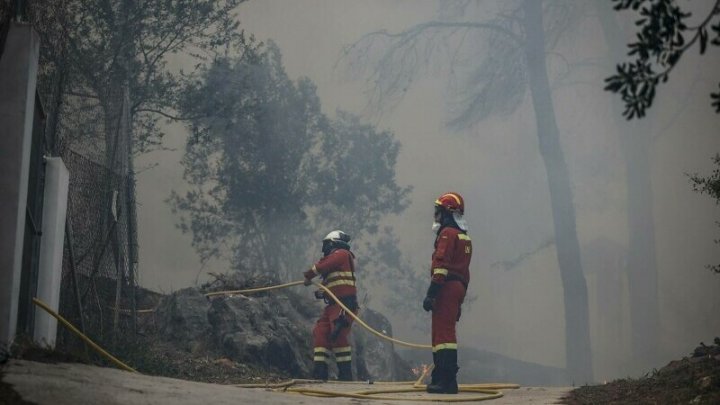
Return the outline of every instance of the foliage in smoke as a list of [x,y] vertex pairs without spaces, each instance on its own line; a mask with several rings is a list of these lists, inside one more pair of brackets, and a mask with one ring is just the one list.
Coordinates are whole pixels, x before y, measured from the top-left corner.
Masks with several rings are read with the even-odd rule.
[[[528,86],[524,49],[525,35],[522,25],[522,3],[517,1],[501,2],[494,18],[487,18],[489,4],[476,1],[441,2],[437,20],[420,23],[398,33],[392,33],[382,30],[366,34],[359,40],[344,48],[342,56],[351,74],[367,76],[368,108],[372,113],[380,113],[396,106],[404,97],[410,85],[422,75],[444,69],[449,72],[447,81],[448,97],[448,126],[455,130],[465,130],[493,115],[508,115],[516,111],[526,97]],[[583,5],[578,2],[559,0],[545,3],[543,7],[547,48],[554,48],[562,34],[580,21]]]
[[[254,39],[244,37],[233,11],[243,0],[163,0],[144,2],[133,0],[114,1],[96,0],[32,0],[25,2],[11,2],[27,6],[27,18],[40,37],[40,54],[37,89],[46,115],[44,134],[48,154],[62,157],[70,172],[70,193],[68,206],[68,241],[66,248],[74,247],[75,259],[65,254],[61,308],[63,315],[85,323],[86,332],[99,338],[134,333],[135,324],[120,316],[108,317],[100,303],[115,296],[114,306],[130,307],[130,302],[135,302],[135,287],[138,262],[133,159],[136,155],[162,146],[162,120],[183,120],[177,113],[176,103],[183,85],[194,77],[174,68],[172,57],[196,62],[211,59],[216,53],[235,52],[254,47]],[[82,293],[77,297],[71,286],[70,280],[77,280]],[[117,288],[97,287],[118,279]],[[60,331],[58,343],[61,348],[65,341]],[[119,287],[125,280],[132,288]]]
[[392,311],[397,314],[403,314],[405,319],[411,321],[413,327],[420,330],[427,329],[428,324],[420,305],[422,299],[429,284],[429,271],[422,271],[429,269],[429,250],[427,259],[428,267],[425,269],[417,268],[403,255],[399,248],[399,239],[392,228],[385,226],[379,233],[377,238],[365,247],[366,254],[358,258],[358,268],[373,268],[373,278],[363,285],[372,286],[368,291],[376,291],[383,294],[383,303]]
[[[704,54],[709,44],[713,46],[720,46],[720,1],[715,1],[708,12],[696,26],[688,26],[687,20],[693,15],[678,6],[676,0],[613,0],[617,11],[632,10],[640,14],[636,24],[639,28],[636,42],[629,44],[629,55],[635,57],[632,62],[617,64],[617,74],[606,78],[606,90],[620,94],[625,104],[624,116],[629,119],[644,117],[647,108],[651,106],[656,94],[656,86],[669,80],[669,74],[678,63],[685,51],[697,44],[699,53]],[[710,176],[704,178],[698,174],[689,176],[696,192],[708,194],[720,203],[720,169],[716,168]],[[711,104],[720,114],[720,92],[711,94]],[[710,269],[720,274],[720,265],[707,265]],[[713,161],[720,168],[720,155],[716,155]]]
[[[706,194],[715,199],[716,204],[720,204],[720,154],[716,154],[713,161],[716,166],[711,175],[707,177],[702,177],[698,174],[694,174],[690,176],[691,181],[693,184],[693,189],[697,192],[704,194]],[[705,266],[716,273],[720,273],[720,265],[710,265]],[[716,244],[720,244],[720,240],[715,240]],[[716,221],[716,222],[720,227],[720,222]]]
[[[640,15],[635,24],[639,28],[636,41],[628,45],[630,50],[628,54],[633,60],[617,65],[617,73],[606,79],[606,90],[620,94],[626,107],[623,114],[627,119],[642,118],[653,103],[658,85],[667,81],[670,73],[685,52],[696,44],[700,54],[705,54],[708,44],[720,47],[720,2],[716,1],[698,26],[688,26],[687,20],[693,15],[679,7],[676,0],[613,0],[617,11],[631,9]],[[720,114],[720,92],[711,94],[711,103]]]
[[[565,71],[570,64],[564,56],[551,51],[568,30],[581,21],[583,2],[561,0],[549,1],[453,2],[438,19],[415,24],[397,34],[382,30],[367,34],[344,50],[343,57],[353,73],[365,74],[370,95],[368,104],[377,111],[393,107],[403,99],[414,80],[422,74],[432,73],[432,78],[447,77],[449,102],[444,103],[450,110],[449,128],[460,130],[473,129],[482,119],[516,111],[530,92],[537,117],[537,134],[546,168],[555,224],[564,224],[556,229],[556,241],[560,249],[568,253],[558,256],[558,263],[563,274],[563,288],[578,294],[566,294],[566,306],[579,309],[566,312],[566,347],[568,369],[582,379],[591,380],[591,367],[588,317],[581,314],[588,309],[575,226],[575,215],[570,182],[562,150],[557,140],[559,135],[551,100],[548,61],[550,53],[565,61]],[[441,7],[452,2],[441,2]]]
[[236,270],[274,272],[284,279],[296,278],[311,263],[312,255],[319,252],[320,240],[329,229],[341,229],[351,234],[356,242],[366,235],[375,233],[384,215],[402,211],[407,204],[408,188],[396,185],[394,168],[399,148],[391,133],[378,131],[350,114],[339,112],[334,120],[323,115],[314,84],[306,77],[293,82],[286,74],[279,49],[272,42],[265,48],[247,51],[236,57],[222,57],[203,67],[197,78],[186,87],[180,102],[182,114],[193,117],[187,126],[191,131],[183,161],[185,178],[193,189],[183,195],[174,192],[170,199],[175,211],[181,214],[181,229],[192,233],[193,244],[204,261],[217,256],[228,259]]
[[[168,66],[168,57],[177,54],[191,55],[202,60],[212,56],[221,49],[242,49],[252,43],[252,39],[245,38],[232,10],[244,0],[167,0],[147,2],[125,1],[120,2],[64,0],[34,1],[28,4],[29,17],[40,36],[42,45],[39,84],[40,92],[51,115],[64,111],[63,117],[76,117],[89,108],[100,108],[112,120],[112,111],[122,93],[119,89],[125,86],[129,88],[135,151],[139,153],[160,147],[163,134],[159,126],[161,118],[174,119],[181,118],[174,114],[178,92],[187,78],[182,72],[174,72]],[[59,119],[60,133],[76,138],[98,136],[97,132],[82,130],[83,120],[67,120]],[[80,130],[62,132],[64,124]],[[64,142],[71,142],[78,139],[68,139]]]

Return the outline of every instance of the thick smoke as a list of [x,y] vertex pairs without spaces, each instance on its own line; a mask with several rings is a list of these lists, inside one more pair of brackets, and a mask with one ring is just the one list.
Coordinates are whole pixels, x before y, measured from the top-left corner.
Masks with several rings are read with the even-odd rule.
[[[603,78],[613,73],[600,23],[588,16],[570,38],[560,38],[555,52],[548,56],[554,103],[562,144],[572,181],[582,259],[588,285],[595,378],[600,381],[646,372],[631,356],[631,332],[627,279],[628,247],[626,168],[623,136],[646,136],[655,234],[660,323],[657,328],[659,351],[651,366],[658,367],[689,352],[699,341],[712,339],[720,329],[720,278],[703,267],[720,259],[714,240],[720,232],[714,223],[720,212],[709,197],[693,193],[687,174],[711,172],[711,158],[720,148],[717,130],[720,117],[711,110],[707,91],[718,84],[719,57],[686,55],[660,93],[644,123],[628,123],[614,115],[619,98],[603,91]],[[513,115],[492,117],[461,134],[447,129],[445,70],[441,67],[411,84],[402,100],[392,111],[370,117],[380,128],[392,130],[402,145],[397,167],[398,183],[413,185],[412,204],[399,216],[386,219],[399,235],[402,252],[419,273],[425,274],[432,249],[432,202],[441,192],[459,191],[468,202],[466,215],[475,247],[470,293],[478,298],[466,309],[459,327],[459,344],[551,366],[565,367],[563,297],[554,243],[547,181],[535,134],[534,112],[527,98]],[[306,76],[316,83],[325,113],[332,114],[337,108],[363,114],[366,110],[367,88],[362,77],[350,75],[338,61],[343,46],[358,40],[366,33],[383,29],[394,32],[436,17],[437,1],[355,1],[319,0],[295,2],[279,1],[248,2],[240,7],[241,26],[261,40],[271,38],[278,44],[290,77]],[[138,175],[141,281],[145,286],[166,291],[193,284],[211,271],[223,271],[224,264],[212,262],[202,269],[189,244],[190,238],[174,228],[175,218],[165,201],[171,189],[184,189],[179,161],[184,141],[183,128],[174,127],[166,145],[177,150],[154,153],[140,160],[161,161],[158,167]],[[397,337],[418,334],[401,314],[392,313],[379,298],[372,304],[393,318]],[[630,33],[632,17],[617,15],[619,24]],[[423,292],[419,290],[415,298],[419,312]]]

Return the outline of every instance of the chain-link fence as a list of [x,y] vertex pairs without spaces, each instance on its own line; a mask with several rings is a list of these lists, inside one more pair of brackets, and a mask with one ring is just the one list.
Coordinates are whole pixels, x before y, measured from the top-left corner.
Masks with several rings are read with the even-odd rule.
[[[66,2],[0,0],[0,58],[3,53],[7,34],[12,21],[29,21],[40,39],[35,115],[30,166],[20,300],[18,314],[18,334],[32,336],[34,307],[30,299],[36,295],[43,198],[44,156],[61,156],[69,171],[70,183],[61,287],[60,314],[91,338],[107,345],[132,339],[137,333],[137,307],[145,308],[153,304],[144,297],[136,297],[138,268],[135,199],[135,184],[132,161],[133,124],[128,83],[124,83],[120,73],[117,81],[97,72],[97,66],[77,58],[69,51],[78,44],[66,35],[67,24],[77,23],[76,16]],[[60,350],[74,351],[82,346],[80,341],[60,327],[56,344]]]
[[[63,103],[64,111],[56,116],[59,124],[56,136],[60,140],[62,157],[70,173],[70,183],[60,307],[60,313],[94,339],[111,344],[121,339],[133,336],[136,331],[135,319],[137,276],[137,245],[134,178],[132,174],[129,105],[127,91],[122,87],[108,100],[99,100],[89,96],[67,95]],[[58,344],[61,348],[74,349],[80,343],[64,331],[58,334]]]

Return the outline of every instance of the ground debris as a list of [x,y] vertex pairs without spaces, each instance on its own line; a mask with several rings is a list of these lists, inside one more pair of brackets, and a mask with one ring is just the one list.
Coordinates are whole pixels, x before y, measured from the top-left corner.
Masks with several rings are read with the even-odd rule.
[[619,379],[603,385],[589,386],[584,386],[574,390],[564,399],[564,403],[569,404],[668,404],[673,403],[716,404],[720,403],[720,339],[715,338],[713,345],[706,345],[702,342],[692,353],[690,357],[672,361],[667,365],[651,374],[638,379]]

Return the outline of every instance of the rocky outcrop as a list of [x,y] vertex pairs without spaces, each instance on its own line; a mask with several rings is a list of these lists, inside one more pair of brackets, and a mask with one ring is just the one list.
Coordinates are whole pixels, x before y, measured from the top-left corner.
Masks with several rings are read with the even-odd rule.
[[[312,328],[324,305],[319,301],[310,298],[311,291],[287,289],[243,295],[239,294],[207,299],[199,289],[189,288],[174,293],[166,297],[157,309],[158,328],[163,339],[188,352],[210,352],[238,363],[255,365],[260,368],[269,368],[294,377],[309,377],[312,369]],[[352,334],[354,375],[357,379],[395,381],[410,378],[410,366],[395,353],[392,343],[382,340],[366,331],[359,325],[354,325]],[[224,281],[222,286],[217,286],[213,290],[232,290],[279,284],[278,280],[266,279],[245,280],[233,279]],[[392,328],[388,320],[378,312],[363,307],[360,314],[364,321],[379,331],[392,335]]]
[[282,293],[264,293],[264,296],[244,296],[240,295],[213,300],[207,313],[207,317],[212,328],[212,339],[226,356],[237,361],[265,364],[296,376],[307,376],[310,372],[311,366],[312,340],[311,336],[312,320],[305,314],[297,310],[297,306],[293,305],[289,296]]
[[[390,381],[400,381],[413,379],[411,366],[396,354],[393,343],[387,340],[379,338],[359,325],[354,325],[352,333],[353,352],[356,360],[354,366],[357,380]],[[368,308],[363,308],[359,314],[362,320],[374,329],[392,338],[392,324],[380,313]]]
[[188,288],[176,292],[163,299],[157,309],[157,315],[159,330],[162,335],[178,347],[192,353],[199,347],[203,345],[210,330],[207,314],[210,304],[203,294],[194,288]]

